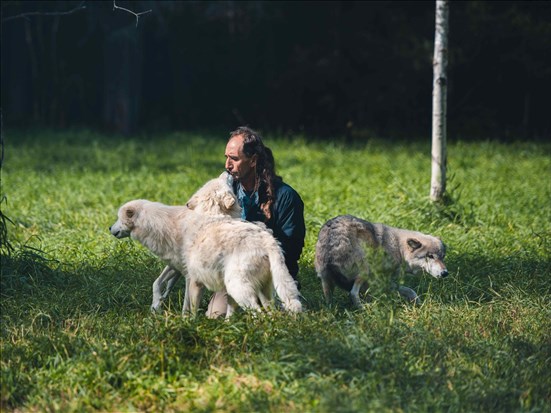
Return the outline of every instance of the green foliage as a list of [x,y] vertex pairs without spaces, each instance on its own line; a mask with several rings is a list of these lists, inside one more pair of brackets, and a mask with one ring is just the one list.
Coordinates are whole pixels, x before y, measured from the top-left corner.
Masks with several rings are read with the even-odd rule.
[[[276,156],[279,173],[301,193],[306,206],[307,237],[299,275],[309,311],[296,316],[276,312],[256,317],[240,312],[230,321],[181,318],[182,289],[174,289],[162,315],[150,315],[151,284],[164,266],[141,246],[129,240],[117,240],[108,233],[119,205],[132,198],[146,198],[171,204],[182,203],[207,180],[222,170],[225,139],[179,133],[126,140],[83,131],[74,133],[9,134],[3,173],[4,213],[14,223],[7,226],[11,252],[2,249],[1,286],[1,411],[176,411],[279,412],[514,411],[549,412],[551,374],[550,247],[551,225],[550,144],[449,143],[450,190],[445,204],[429,203],[430,153],[429,143],[387,143],[376,140],[354,145],[266,136]],[[447,262],[450,275],[446,280],[405,276],[403,282],[420,293],[422,304],[415,307],[386,291],[379,274],[371,303],[363,310],[353,310],[345,293],[337,290],[333,309],[325,307],[312,262],[317,233],[325,220],[344,213],[440,236],[448,246]]]

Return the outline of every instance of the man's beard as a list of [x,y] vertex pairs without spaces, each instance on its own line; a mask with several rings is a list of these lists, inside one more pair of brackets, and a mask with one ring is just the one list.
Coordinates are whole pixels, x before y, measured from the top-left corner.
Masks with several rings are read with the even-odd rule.
[[230,171],[226,169],[226,172],[232,177],[233,181],[238,182],[240,182],[239,178],[237,177],[235,173],[231,172]]

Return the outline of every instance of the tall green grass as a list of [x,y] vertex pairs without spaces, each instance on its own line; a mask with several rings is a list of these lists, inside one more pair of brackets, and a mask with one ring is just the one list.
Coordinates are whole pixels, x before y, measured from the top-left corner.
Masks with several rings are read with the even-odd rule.
[[[113,238],[108,230],[120,205],[130,199],[145,198],[171,204],[183,203],[197,188],[222,171],[226,138],[182,133],[127,139],[83,131],[75,132],[6,133],[6,156],[2,174],[2,210],[13,250],[2,248],[1,297],[1,411],[302,412],[398,412],[551,411],[551,145],[539,143],[449,142],[449,197],[443,205],[429,203],[430,143],[370,141],[348,145],[341,142],[313,142],[299,136],[293,139],[267,135],[266,142],[274,151],[279,173],[300,192],[304,200],[307,235],[299,275],[308,311],[295,317],[280,312],[255,318],[240,312],[230,321],[181,318],[182,288],[174,289],[162,315],[150,315],[151,284],[164,266],[138,243]],[[378,294],[366,309],[353,310],[344,292],[337,292],[334,307],[326,308],[312,262],[317,234],[324,221],[343,213],[440,236],[448,246],[449,278],[407,277],[404,282],[421,294],[423,304],[415,307],[392,295]]]

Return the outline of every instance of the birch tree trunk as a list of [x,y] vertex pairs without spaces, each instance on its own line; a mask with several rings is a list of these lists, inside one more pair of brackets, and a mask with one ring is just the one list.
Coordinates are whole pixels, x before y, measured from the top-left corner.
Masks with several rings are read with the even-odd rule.
[[432,114],[432,151],[431,184],[430,199],[433,201],[439,201],[443,198],[446,188],[446,168],[447,160],[446,137],[447,95],[447,74],[448,52],[449,5],[449,0],[436,0],[435,33],[433,68],[433,91]]

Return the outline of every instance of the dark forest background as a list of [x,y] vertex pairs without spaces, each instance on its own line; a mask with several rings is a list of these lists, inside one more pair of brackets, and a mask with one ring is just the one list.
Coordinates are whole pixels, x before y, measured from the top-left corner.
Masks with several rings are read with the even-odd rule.
[[[113,2],[31,1],[2,1],[1,75],[3,127],[34,126],[57,128],[86,127],[127,134],[149,131],[216,129],[231,130],[238,124],[248,124],[258,129],[318,136],[399,136],[413,138],[430,136],[435,1],[288,2],[190,1],[185,2],[117,1],[117,5],[138,12],[152,10],[138,19],[123,10],[113,10]],[[541,139],[551,136],[551,3],[540,1],[452,1],[450,8],[448,135],[462,138]],[[73,10],[82,4],[86,7],[65,15],[45,14]]]

